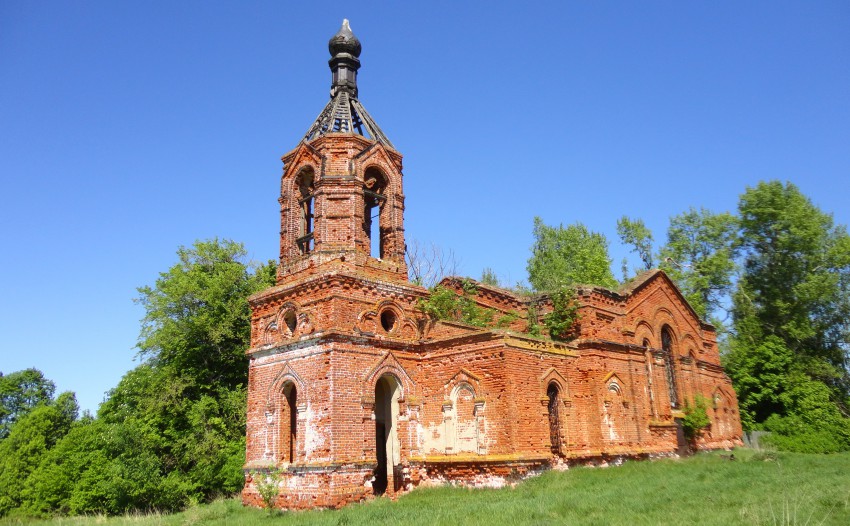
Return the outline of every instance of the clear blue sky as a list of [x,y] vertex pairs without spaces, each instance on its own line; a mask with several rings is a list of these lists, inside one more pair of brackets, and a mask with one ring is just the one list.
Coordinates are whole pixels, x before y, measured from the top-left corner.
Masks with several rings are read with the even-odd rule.
[[280,156],[295,146],[328,99],[327,41],[346,17],[363,44],[359,98],[405,157],[407,237],[434,243],[457,254],[463,273],[476,276],[489,265],[509,284],[524,279],[534,215],[551,224],[581,222],[609,237],[616,275],[625,249],[616,242],[615,221],[621,215],[643,218],[661,241],[670,217],[692,206],[731,211],[744,188],[766,178],[792,181],[841,224],[850,220],[850,2],[833,2],[461,2],[40,2],[5,0],[0,3],[0,217],[3,251],[0,261],[0,372],[38,367],[63,390],[75,390],[82,407],[93,411],[133,362],[142,309],[133,303],[137,286],[149,284],[174,263],[177,246],[216,236],[242,241],[256,261],[277,256]]

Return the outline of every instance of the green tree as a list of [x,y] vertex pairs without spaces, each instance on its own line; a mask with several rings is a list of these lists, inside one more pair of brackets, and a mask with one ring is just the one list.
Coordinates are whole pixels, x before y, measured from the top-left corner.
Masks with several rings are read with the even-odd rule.
[[735,350],[725,360],[726,369],[732,380],[738,395],[742,424],[749,430],[773,414],[785,414],[790,402],[788,395],[791,387],[789,378],[794,365],[794,355],[778,337],[770,336],[758,344],[742,348],[739,342],[734,346]]
[[[652,250],[653,237],[651,232],[641,219],[637,219],[633,220],[626,216],[624,216],[617,220],[617,232],[622,243],[631,247],[631,251],[637,253],[642,262],[642,266],[641,270],[651,270],[654,266],[654,262]],[[624,272],[623,278],[627,279],[627,266],[624,262],[623,268]]]
[[528,262],[529,281],[534,289],[540,291],[554,291],[566,286],[577,284],[597,285],[611,288],[618,284],[611,273],[611,260],[608,253],[608,243],[604,235],[589,231],[582,223],[566,226],[550,227],[537,216],[534,220],[534,243],[532,247],[532,254]]
[[480,283],[493,286],[499,287],[500,283],[498,277],[493,269],[487,266],[482,272]]
[[51,400],[55,391],[55,384],[50,380],[45,378],[41,370],[31,368],[5,375],[0,371],[0,439],[5,438],[9,433],[11,428],[15,421],[25,415],[39,404],[46,403]]
[[[794,421],[799,435],[821,433],[828,421],[831,429],[848,429],[847,404],[848,388],[847,353],[850,324],[850,239],[844,227],[834,225],[831,215],[822,212],[792,184],[774,181],[761,183],[742,194],[739,206],[741,233],[739,245],[743,260],[743,271],[733,298],[734,337],[726,361],[737,390],[745,423],[755,424],[769,421],[787,434],[796,427],[784,424]],[[828,400],[831,410],[822,404]]]
[[250,336],[249,311],[246,299],[249,295],[273,284],[276,267],[270,262],[262,267],[246,263],[246,251],[242,245],[233,241],[216,239],[209,241],[197,241],[192,248],[178,248],[179,263],[160,275],[154,287],[140,287],[138,302],[146,309],[138,344],[141,356],[159,365],[172,367],[195,381],[194,387],[206,389],[212,386],[236,387],[245,383],[247,362],[244,353]]
[[[193,500],[206,500],[216,495],[236,491],[241,486],[244,451],[247,362],[244,353],[249,344],[250,314],[246,299],[250,295],[273,284],[276,268],[274,264],[256,265],[247,262],[244,248],[234,241],[197,241],[193,247],[178,249],[179,262],[166,272],[162,273],[154,286],[140,288],[140,302],[146,310],[138,346],[145,362],[125,375],[100,408],[98,419],[121,436],[132,433],[132,440],[121,440],[122,448],[111,448],[101,459],[109,469],[86,473],[86,490],[70,500],[69,509],[88,510],[99,506],[111,513],[132,509],[173,509]],[[115,478],[127,469],[152,474],[144,479]],[[157,481],[164,486],[160,495],[153,491],[156,485],[145,480]],[[121,492],[112,492],[112,484],[122,480]]]
[[687,211],[671,219],[667,234],[667,242],[659,251],[661,266],[678,285],[694,310],[703,318],[708,318],[713,314],[722,311],[731,289],[737,267],[736,260],[736,245],[738,241],[738,222],[736,217],[729,213],[713,213],[707,210],[691,208]]
[[844,367],[850,321],[850,239],[844,227],[835,227],[831,215],[823,213],[793,185],[773,181],[747,190],[739,205],[742,234],[741,247],[744,252],[744,273],[740,282],[735,307],[736,321],[755,316],[766,334],[776,334],[794,353],[823,359],[837,367]]
[[120,423],[107,423],[101,420],[85,419],[74,424],[70,432],[43,457],[38,467],[24,484],[22,508],[31,515],[45,515],[53,513],[88,514],[98,513],[117,514],[137,510],[164,510],[175,509],[185,504],[193,489],[193,484],[178,472],[167,468],[168,459],[159,456],[155,446],[157,442],[151,439],[151,430],[135,419]]
[[67,433],[77,415],[78,407],[73,393],[67,392],[61,394],[55,402],[42,403],[22,417],[13,425],[7,438],[0,442],[0,517],[23,504],[23,486],[30,475],[35,471],[42,459]]

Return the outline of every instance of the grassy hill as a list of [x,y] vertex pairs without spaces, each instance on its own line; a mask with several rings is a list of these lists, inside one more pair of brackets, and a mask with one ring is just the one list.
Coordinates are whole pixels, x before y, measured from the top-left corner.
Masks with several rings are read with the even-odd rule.
[[0,525],[20,524],[61,526],[104,525],[111,526],[126,525],[287,525],[426,524],[430,525],[569,524],[629,525],[686,524],[777,524],[850,525],[850,454],[814,455],[779,453],[759,453],[749,450],[738,450],[730,461],[727,453],[709,453],[682,460],[661,460],[649,462],[626,462],[623,466],[604,468],[574,468],[564,472],[549,472],[511,488],[496,490],[472,490],[450,487],[419,489],[395,501],[380,499],[334,511],[274,512],[243,508],[237,499],[221,500],[208,505],[200,505],[174,515],[128,515],[121,517],[81,517],[36,521],[5,519]]

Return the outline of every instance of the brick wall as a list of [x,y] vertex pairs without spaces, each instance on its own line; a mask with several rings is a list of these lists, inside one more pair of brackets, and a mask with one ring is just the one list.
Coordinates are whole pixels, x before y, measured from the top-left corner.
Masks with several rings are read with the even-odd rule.
[[[714,329],[699,319],[663,271],[649,272],[617,292],[587,286],[579,289],[580,331],[576,341],[560,343],[527,335],[529,299],[498,288],[479,284],[474,299],[482,306],[518,316],[507,329],[489,330],[425,318],[415,305],[429,292],[405,280],[401,155],[386,147],[353,135],[329,134],[286,154],[281,187],[281,262],[277,285],[250,298],[252,321],[248,394],[245,504],[260,505],[255,481],[274,468],[281,472],[278,506],[289,508],[336,507],[383,492],[392,495],[419,485],[451,480],[472,485],[497,487],[557,464],[673,454],[679,449],[676,420],[683,416],[682,405],[699,394],[710,400],[711,427],[697,443],[701,449],[738,445],[742,436],[735,394],[720,365]],[[384,257],[375,259],[363,224],[369,170],[378,170],[386,178],[380,215]],[[296,181],[306,168],[314,173],[314,244],[307,254],[298,248],[302,194]],[[539,318],[553,308],[546,297],[536,298]],[[668,330],[672,349],[665,353],[661,334]],[[669,380],[673,377],[678,405],[671,404]],[[385,490],[379,458],[388,458]],[[449,279],[442,284],[459,289],[461,281]]]

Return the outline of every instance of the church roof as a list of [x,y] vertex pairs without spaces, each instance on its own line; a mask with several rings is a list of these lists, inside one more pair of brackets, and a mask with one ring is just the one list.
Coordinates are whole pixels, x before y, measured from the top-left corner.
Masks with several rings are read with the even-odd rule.
[[356,80],[357,71],[360,66],[359,56],[361,51],[361,44],[351,30],[347,18],[341,28],[329,41],[329,51],[332,57],[329,61],[332,76],[331,99],[321,112],[304,137],[305,142],[330,133],[344,133],[357,134],[381,143],[393,149],[396,149],[359,101]]

